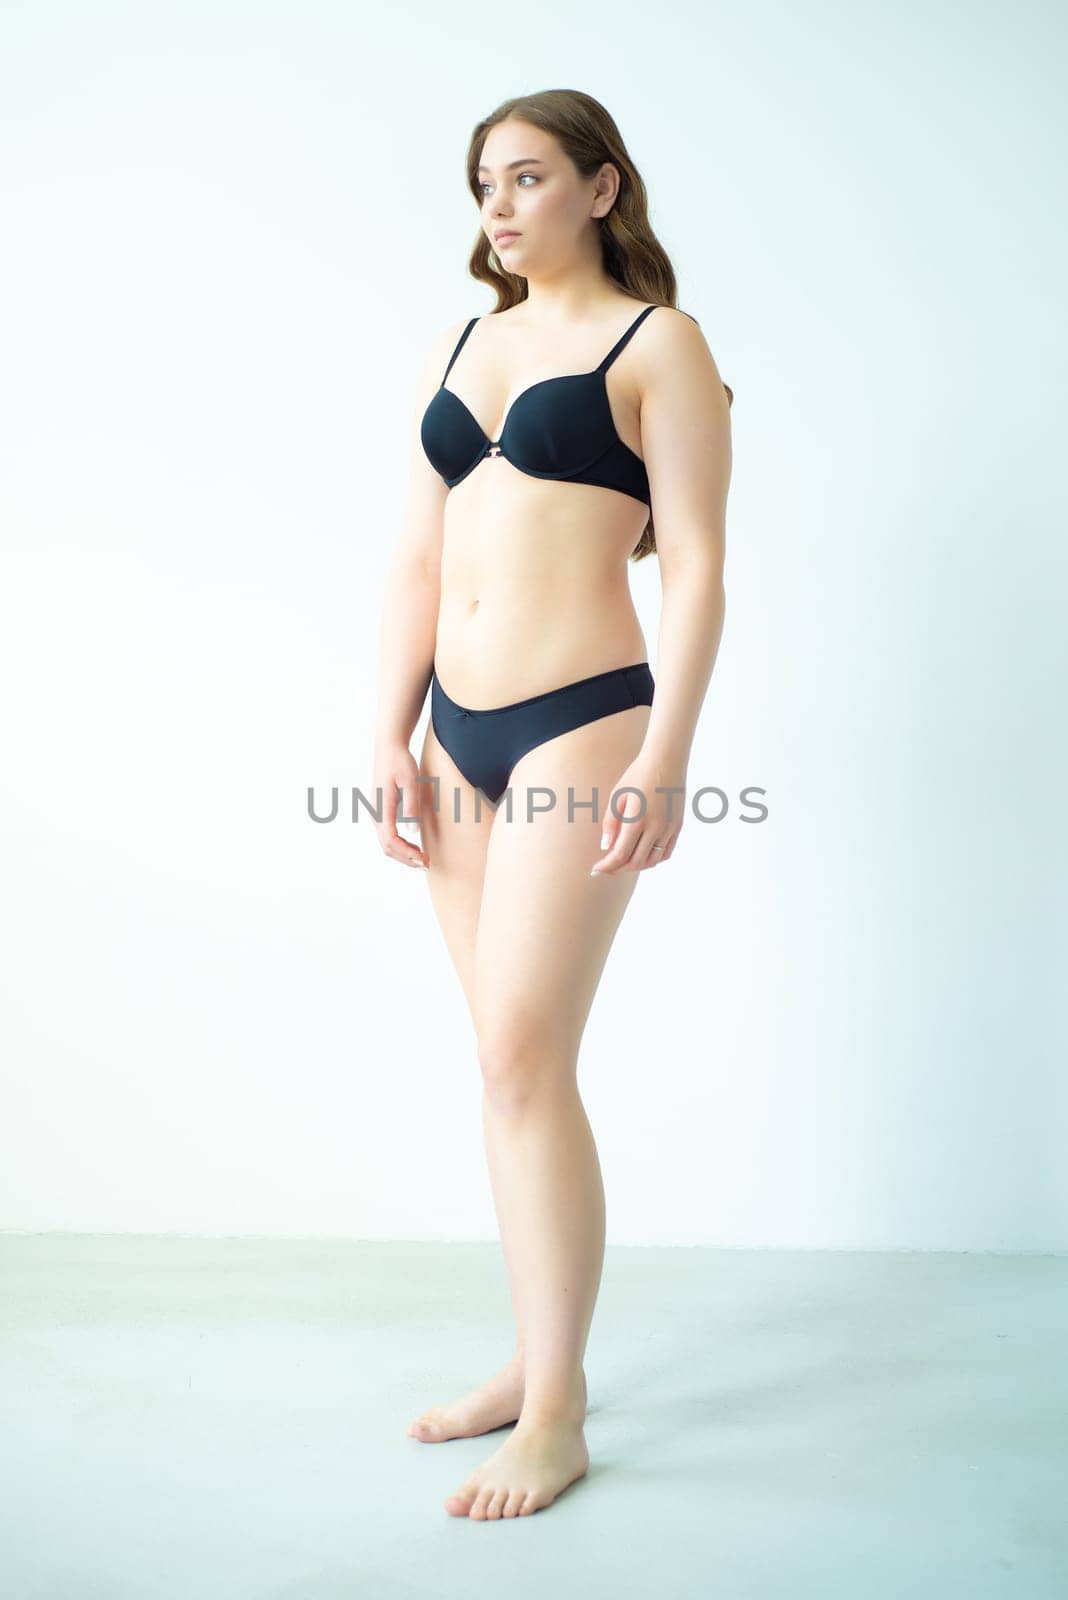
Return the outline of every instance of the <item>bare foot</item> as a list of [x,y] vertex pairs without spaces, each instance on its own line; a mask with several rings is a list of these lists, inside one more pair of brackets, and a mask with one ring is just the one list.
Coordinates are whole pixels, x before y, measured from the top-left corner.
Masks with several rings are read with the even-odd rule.
[[516,1421],[521,1411],[524,1392],[524,1370],[521,1358],[513,1357],[509,1363],[485,1383],[444,1406],[433,1406],[408,1426],[407,1433],[423,1442],[441,1442],[449,1439],[474,1436]]
[[571,1483],[586,1473],[590,1461],[581,1422],[522,1420],[503,1443],[444,1503],[449,1514],[477,1520],[492,1520],[530,1514],[547,1506]]

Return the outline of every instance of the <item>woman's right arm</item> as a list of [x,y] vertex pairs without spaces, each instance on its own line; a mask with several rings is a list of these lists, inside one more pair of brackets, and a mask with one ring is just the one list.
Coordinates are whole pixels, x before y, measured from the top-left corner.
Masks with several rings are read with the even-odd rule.
[[398,799],[405,819],[419,817],[427,785],[416,783],[419,767],[408,745],[422,711],[432,672],[440,593],[440,574],[445,502],[448,490],[427,459],[420,440],[420,424],[465,323],[461,323],[442,332],[424,362],[417,389],[405,511],[387,574],[380,627],[374,749],[374,788],[382,791],[383,815],[375,830],[386,855],[417,868],[427,866],[427,852],[398,836],[396,825]]

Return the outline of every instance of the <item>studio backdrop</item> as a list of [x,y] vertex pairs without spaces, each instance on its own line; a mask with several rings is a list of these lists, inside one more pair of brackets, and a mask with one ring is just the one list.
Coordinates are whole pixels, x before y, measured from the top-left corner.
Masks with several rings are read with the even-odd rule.
[[[54,29],[23,7],[4,19],[0,79],[4,286],[2,317],[3,1015],[0,1224],[3,1230],[495,1239],[473,1028],[420,875],[384,857],[356,791],[371,791],[377,633],[385,575],[403,511],[419,367],[440,330],[494,303],[465,270],[479,223],[462,168],[472,123],[507,94],[553,85],[583,88],[610,106],[650,190],[653,223],[733,397],[724,636],[691,756],[687,821],[670,864],[640,878],[587,1024],[578,1077],[606,1173],[609,1242],[1016,1251],[1068,1249],[1065,1059],[1065,813],[1064,222],[1055,179],[1053,7],[1006,15],[833,6],[696,13],[613,5],[593,48],[568,49],[567,8],[526,12],[408,5],[416,48],[399,58],[389,11],[354,8],[345,49],[322,47],[332,10],[48,6]],[[631,583],[656,670],[657,560],[631,566]]]

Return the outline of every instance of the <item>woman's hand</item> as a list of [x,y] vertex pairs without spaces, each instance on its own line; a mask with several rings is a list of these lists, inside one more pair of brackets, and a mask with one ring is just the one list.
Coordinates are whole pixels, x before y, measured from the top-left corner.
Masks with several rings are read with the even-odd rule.
[[405,840],[398,834],[396,821],[399,797],[401,804],[401,812],[405,821],[421,819],[426,785],[418,783],[418,765],[406,744],[396,743],[375,747],[373,787],[376,794],[380,789],[382,796],[382,821],[376,824],[376,834],[385,854],[398,861],[416,868],[426,869],[430,864],[425,850]]
[[[686,767],[640,756],[620,776],[612,791],[604,815],[601,846],[606,853],[592,868],[591,875],[601,875],[622,870],[641,871],[670,859],[684,819]],[[640,793],[624,792],[616,808],[622,815],[617,817],[611,803],[618,790],[639,790]],[[672,789],[684,792],[658,793],[657,789]]]

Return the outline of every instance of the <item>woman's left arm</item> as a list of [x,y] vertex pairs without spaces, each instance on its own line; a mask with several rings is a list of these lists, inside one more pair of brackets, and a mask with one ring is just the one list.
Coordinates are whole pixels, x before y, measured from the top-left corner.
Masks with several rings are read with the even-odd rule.
[[685,789],[691,744],[717,656],[725,612],[724,568],[726,507],[732,460],[729,396],[698,324],[684,312],[665,307],[661,315],[648,318],[649,338],[642,343],[640,438],[650,486],[662,587],[655,693],[642,749],[615,786],[636,788],[645,799],[645,816],[637,820],[642,804],[635,795],[622,796],[619,806],[626,824],[606,809],[602,857],[593,871],[640,870],[669,859],[684,818],[684,795],[657,793],[657,789]]

